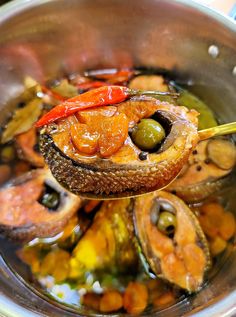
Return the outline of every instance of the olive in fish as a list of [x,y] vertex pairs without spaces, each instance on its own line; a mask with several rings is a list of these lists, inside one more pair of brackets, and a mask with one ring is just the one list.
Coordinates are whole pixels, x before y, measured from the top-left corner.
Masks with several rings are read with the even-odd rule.
[[[70,193],[60,186],[53,177],[48,169],[38,169],[27,173],[19,177],[8,183],[6,187],[1,188],[0,193],[1,214],[0,215],[0,229],[1,233],[15,240],[22,241],[29,241],[37,237],[38,238],[52,236],[62,231],[64,227],[72,216],[75,214],[80,207],[82,202],[81,198]],[[51,193],[56,193],[57,197],[56,201],[54,195],[46,203],[45,196],[42,201],[42,195],[45,191],[46,188],[50,188]],[[52,213],[51,207],[54,208]]]
[[161,124],[156,121],[157,120],[151,119],[142,119],[134,128],[133,132],[132,133],[132,139],[135,145],[142,150],[147,151],[151,151],[155,149],[157,145],[161,143],[165,137],[165,131]]
[[[151,97],[139,96],[122,103],[117,106],[116,114],[119,114],[127,118],[130,128],[134,127],[140,120],[153,118],[159,122],[164,121],[167,126],[167,129],[165,125],[166,136],[158,149],[148,152],[145,160],[141,160],[139,156],[141,150],[137,148],[128,134],[127,129],[127,137],[123,145],[112,155],[105,158],[95,155],[83,155],[75,149],[71,140],[70,130],[70,126],[78,124],[78,117],[89,123],[94,117],[94,110],[89,109],[86,115],[81,113],[76,116],[71,116],[41,129],[40,134],[40,150],[44,157],[52,173],[59,183],[73,193],[89,198],[105,199],[125,197],[133,196],[154,191],[166,186],[177,176],[180,171],[198,142],[197,122],[197,113],[193,110],[188,110],[182,107],[177,107],[166,102],[162,102]],[[109,115],[114,116],[113,112]],[[164,134],[162,131],[162,138]]]
[[[155,275],[166,280],[191,293],[197,291],[202,285],[205,274],[209,269],[211,265],[211,259],[208,244],[204,234],[196,217],[186,204],[179,197],[164,191],[156,191],[156,192],[136,198],[134,208],[134,222],[135,232],[141,253],[140,253],[145,259],[150,268]],[[167,232],[170,223],[173,230],[171,235]],[[168,211],[162,211],[164,206],[169,206]]]

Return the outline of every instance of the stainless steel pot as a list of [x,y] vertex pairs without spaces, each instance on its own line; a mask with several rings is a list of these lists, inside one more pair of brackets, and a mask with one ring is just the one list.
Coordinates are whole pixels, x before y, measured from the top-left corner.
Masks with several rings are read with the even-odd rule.
[[[144,66],[170,70],[178,82],[190,85],[195,92],[208,103],[223,122],[236,120],[236,25],[226,17],[188,0],[128,0],[124,1],[112,0],[15,0],[0,9],[0,124],[9,112],[9,106],[5,107],[9,100],[20,93],[23,88],[22,81],[25,75],[31,75],[38,80],[58,78],[65,73],[71,73],[90,68],[133,66]],[[161,313],[151,314],[158,316],[236,316],[236,251],[234,245],[221,263],[220,269],[212,275],[206,287],[198,294]],[[0,260],[0,316],[74,316],[75,312],[69,308],[67,310],[29,288],[20,276],[24,276],[25,272],[21,272],[16,263],[11,263],[11,258],[7,258],[10,264],[18,273],[12,271],[6,264],[3,258],[7,256],[9,248],[2,239],[0,248],[3,256]],[[230,207],[236,209],[235,185],[227,194]],[[84,309],[76,313],[83,316],[89,314]]]

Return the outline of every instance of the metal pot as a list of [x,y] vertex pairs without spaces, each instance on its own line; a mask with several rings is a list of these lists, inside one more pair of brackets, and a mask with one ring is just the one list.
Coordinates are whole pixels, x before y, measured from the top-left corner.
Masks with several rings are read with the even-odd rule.
[[[71,73],[90,68],[133,66],[144,66],[170,70],[179,83],[186,84],[205,101],[210,105],[222,122],[236,121],[236,26],[233,21],[205,7],[188,0],[128,0],[124,1],[110,0],[16,0],[0,8],[0,105],[1,109],[0,124],[3,122],[10,109],[6,105],[10,99],[19,94],[23,88],[22,81],[25,75],[30,75],[38,80],[57,78],[66,73]],[[32,290],[22,278],[25,274],[8,255],[9,248],[5,246],[6,242],[2,240],[0,249],[3,256],[0,260],[0,315],[9,316],[76,316],[71,308],[66,309]],[[222,262],[220,269],[211,276],[207,285],[196,295],[164,311],[164,316],[236,316],[236,251],[233,246]],[[230,206],[235,209],[236,205],[234,185],[231,191],[227,193]],[[82,309],[76,313],[83,316],[89,314]],[[5,262],[3,258],[7,258],[11,268]],[[161,316],[162,312],[151,315]]]

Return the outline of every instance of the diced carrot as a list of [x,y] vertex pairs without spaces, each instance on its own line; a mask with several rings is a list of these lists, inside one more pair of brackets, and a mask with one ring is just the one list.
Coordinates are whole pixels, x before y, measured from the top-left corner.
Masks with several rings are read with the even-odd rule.
[[203,232],[209,237],[213,238],[217,236],[218,234],[218,226],[216,226],[211,222],[211,218],[210,218],[206,215],[200,215],[198,218],[202,228]]
[[212,202],[213,203],[208,203],[201,206],[199,220],[203,229],[203,230],[207,236],[212,238],[216,238],[217,235],[219,235],[225,240],[229,240],[234,234],[236,230],[236,224],[234,215],[230,212],[225,212],[224,208],[220,204]]
[[210,241],[210,249],[212,256],[215,256],[219,254],[225,250],[227,246],[227,242],[223,239],[221,237],[217,236],[216,238]]
[[152,303],[153,303],[155,299],[160,297],[165,291],[166,293],[166,285],[162,280],[158,278],[159,279],[151,279],[147,281],[146,285],[148,289],[149,297],[149,302]]
[[149,292],[155,292],[161,289],[161,291],[164,287],[165,289],[165,285],[161,279],[157,278],[158,279],[149,279],[146,284],[147,287]]
[[169,291],[165,293],[160,296],[154,300],[153,304],[155,307],[159,307],[168,306],[174,303],[176,299],[173,293],[174,292]]
[[221,224],[219,228],[219,232],[221,237],[226,241],[233,237],[233,236],[235,233],[236,226],[235,219],[234,215],[230,212],[225,212],[223,216]]
[[211,202],[212,203],[207,203],[202,205],[200,209],[201,209],[201,213],[204,214],[205,214],[209,215],[213,217],[213,215],[218,217],[222,215],[224,212],[224,208],[219,203]]
[[216,203],[208,203],[201,206],[199,220],[203,230],[206,235],[212,238],[216,237],[218,234],[223,218],[224,214],[224,210],[222,206],[220,204]]
[[100,305],[101,295],[93,293],[86,293],[82,298],[82,304],[97,311],[99,311]]
[[38,249],[34,248],[23,248],[18,251],[17,254],[22,261],[30,266],[32,272],[35,273],[39,273],[40,271],[40,263],[39,258]]
[[107,291],[102,297],[100,303],[100,311],[105,313],[118,311],[120,309],[123,307],[123,298],[121,294],[117,291]]
[[124,294],[124,307],[128,313],[132,315],[136,315],[142,313],[145,309],[148,303],[148,292],[147,287],[143,284],[136,282],[130,282],[127,287]]

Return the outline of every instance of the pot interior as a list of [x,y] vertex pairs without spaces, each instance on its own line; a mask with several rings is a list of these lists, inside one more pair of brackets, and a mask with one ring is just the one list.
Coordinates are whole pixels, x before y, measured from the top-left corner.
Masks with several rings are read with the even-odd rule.
[[[80,0],[58,0],[40,1],[14,1],[0,10],[0,105],[1,109],[0,124],[5,121],[12,107],[10,100],[19,95],[23,88],[23,80],[26,75],[31,76],[41,82],[61,77],[66,74],[71,74],[88,69],[126,67],[143,67],[159,69],[161,72],[168,73],[181,85],[186,86],[210,106],[221,122],[236,121],[236,98],[235,94],[236,80],[236,26],[225,18],[216,13],[188,1],[158,0],[127,1],[103,0],[86,1]],[[42,295],[39,296],[35,287],[33,293],[26,284],[32,283],[28,271],[22,268],[16,258],[12,256],[16,246],[2,239],[0,248],[2,254],[0,279],[2,293],[16,303],[32,311],[53,316],[73,316],[75,312],[70,308],[66,308]],[[180,316],[203,310],[219,301],[223,303],[217,306],[218,313],[231,307],[236,300],[236,268],[234,264],[236,260],[236,251],[233,244],[212,273],[206,286],[197,294],[165,310],[165,316]],[[231,211],[236,210],[236,187],[233,183],[231,189],[224,194],[224,198]],[[76,313],[85,316],[88,312],[82,309]],[[213,311],[207,310],[205,315],[210,317]],[[5,260],[11,268],[6,265]]]

